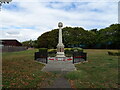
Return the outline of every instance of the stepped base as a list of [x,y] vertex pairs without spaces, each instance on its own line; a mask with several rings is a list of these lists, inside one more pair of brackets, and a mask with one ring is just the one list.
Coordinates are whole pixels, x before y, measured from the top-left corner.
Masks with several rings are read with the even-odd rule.
[[65,57],[64,52],[57,52],[56,58],[57,57]]

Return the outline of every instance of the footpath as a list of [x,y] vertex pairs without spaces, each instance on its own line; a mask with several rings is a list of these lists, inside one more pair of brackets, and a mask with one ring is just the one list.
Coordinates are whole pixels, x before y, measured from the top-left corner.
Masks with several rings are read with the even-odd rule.
[[76,70],[76,69],[73,63],[71,62],[73,61],[50,61],[49,59],[48,64],[46,64],[46,66],[41,70],[44,71],[48,71],[46,72],[53,71],[72,71]]
[[52,85],[44,87],[45,88],[71,88],[70,84],[68,80],[64,78],[64,74],[66,74],[68,72],[76,70],[76,69],[73,63],[71,62],[73,61],[50,61],[49,59],[48,64],[46,64],[46,65],[42,70],[42,71],[47,72],[54,72],[55,71],[60,72],[60,76],[53,81]]

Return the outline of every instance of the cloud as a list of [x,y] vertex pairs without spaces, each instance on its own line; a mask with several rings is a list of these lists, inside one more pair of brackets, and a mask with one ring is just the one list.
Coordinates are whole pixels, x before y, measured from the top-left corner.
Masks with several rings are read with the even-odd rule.
[[36,39],[43,33],[47,31],[49,31],[53,29],[58,28],[57,25],[59,21],[63,22],[64,26],[71,26],[78,27],[82,27],[89,30],[94,28],[98,28],[98,29],[106,27],[110,25],[110,24],[117,23],[118,15],[117,16],[118,12],[117,5],[119,4],[116,2],[98,2],[100,1],[92,2],[83,2],[85,1],[79,2],[80,1],[74,2],[72,0],[69,2],[60,1],[62,2],[55,1],[43,2],[42,2],[39,0],[33,0],[27,1],[29,0],[24,1],[20,0],[15,0],[9,4],[6,4],[2,6],[2,9],[0,13],[1,20],[0,23],[2,25],[2,29],[1,27],[0,32],[2,32],[2,36],[0,38],[15,38],[21,41],[29,40],[32,39]]
[[[118,2],[120,0],[113,0],[115,1],[109,0],[98,0],[100,1],[96,0],[91,0],[93,1],[89,0],[21,0],[21,2]],[[19,0],[14,0],[15,2],[19,2]]]
[[15,31],[13,32],[9,31],[11,32],[7,32],[7,34],[12,35],[18,35],[20,33]]

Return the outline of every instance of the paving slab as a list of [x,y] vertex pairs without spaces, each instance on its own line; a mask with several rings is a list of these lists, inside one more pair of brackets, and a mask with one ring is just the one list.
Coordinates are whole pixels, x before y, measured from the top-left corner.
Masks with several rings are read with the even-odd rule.
[[67,81],[69,80],[64,79],[66,78],[60,77],[56,79],[52,85],[45,87],[48,88],[71,88],[71,86],[69,82]]
[[46,66],[41,70],[44,71],[72,71],[76,70],[76,69],[73,63],[71,62],[73,61],[61,61],[63,60],[57,61],[55,60],[51,61],[53,60],[48,60],[48,64],[46,64]]

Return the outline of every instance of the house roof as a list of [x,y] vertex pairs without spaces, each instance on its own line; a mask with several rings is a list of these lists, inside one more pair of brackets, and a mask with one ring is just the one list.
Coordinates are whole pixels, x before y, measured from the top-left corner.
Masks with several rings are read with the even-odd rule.
[[18,40],[14,39],[0,39],[0,43],[9,42],[15,41],[16,42],[22,45]]

